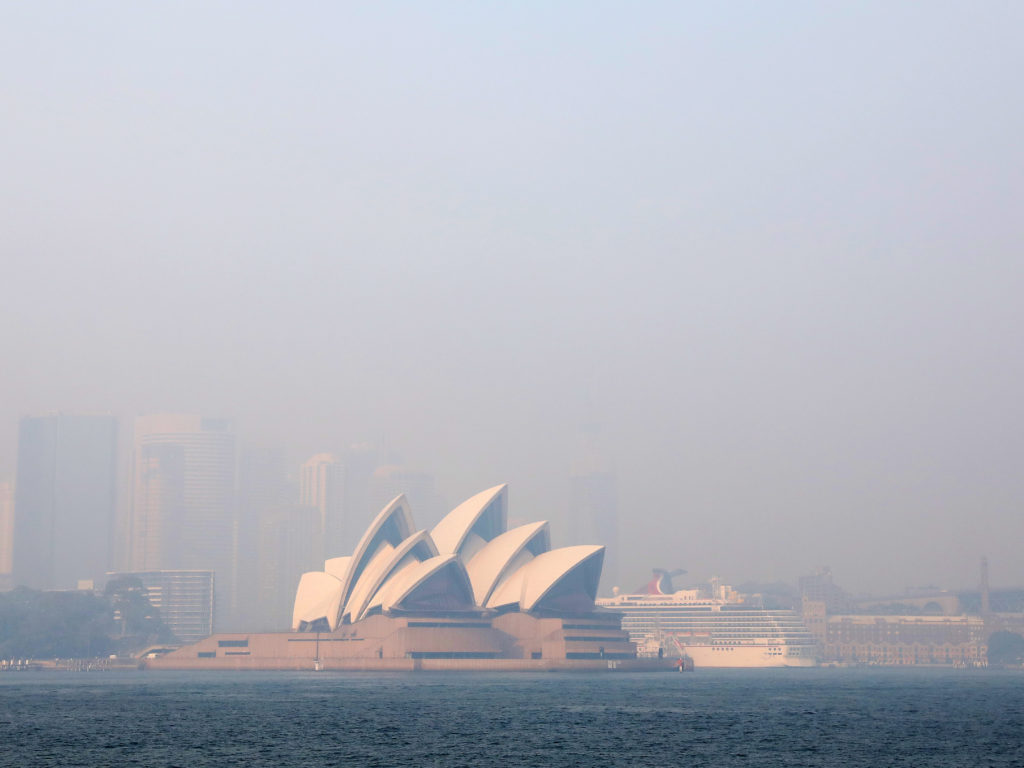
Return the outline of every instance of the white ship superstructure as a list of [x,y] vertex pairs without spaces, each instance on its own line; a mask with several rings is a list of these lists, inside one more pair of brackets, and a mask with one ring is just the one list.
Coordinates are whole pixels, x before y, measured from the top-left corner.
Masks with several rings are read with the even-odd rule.
[[816,640],[806,629],[798,612],[784,609],[769,609],[753,604],[727,587],[715,587],[716,597],[707,597],[698,590],[682,590],[665,594],[656,590],[668,579],[655,579],[646,593],[623,595],[597,600],[599,606],[623,613],[622,628],[627,631],[641,654],[670,656],[683,653],[691,657],[696,668],[737,667],[816,666],[818,652]]

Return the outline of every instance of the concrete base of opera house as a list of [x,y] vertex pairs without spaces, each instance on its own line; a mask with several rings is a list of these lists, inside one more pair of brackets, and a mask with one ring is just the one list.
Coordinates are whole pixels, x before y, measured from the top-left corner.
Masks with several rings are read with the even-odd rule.
[[636,647],[621,628],[619,614],[599,613],[563,618],[542,617],[523,613],[509,613],[491,617],[374,616],[353,624],[340,626],[334,632],[241,633],[217,634],[159,657],[143,661],[146,669],[396,671],[439,670],[488,671],[592,671],[614,669],[629,671],[659,671],[673,669],[672,659],[636,659]]
[[316,665],[312,659],[280,658],[256,658],[243,661],[235,660],[209,664],[200,664],[184,660],[147,660],[141,667],[149,670],[266,671],[385,672],[447,671],[478,672],[599,672],[610,671],[633,672],[660,672],[677,671],[676,663],[667,659],[592,660],[440,659],[327,659]]

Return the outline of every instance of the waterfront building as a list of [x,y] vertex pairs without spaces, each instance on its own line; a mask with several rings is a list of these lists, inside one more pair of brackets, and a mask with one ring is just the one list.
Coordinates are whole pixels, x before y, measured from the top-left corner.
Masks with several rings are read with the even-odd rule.
[[551,550],[547,523],[543,521],[507,530],[508,489],[504,484],[475,495],[448,514],[430,531],[415,529],[408,499],[401,494],[386,506],[365,533],[351,556],[327,559],[324,571],[304,574],[295,599],[292,627],[296,630],[311,630],[321,627],[330,630],[374,616],[414,612],[472,614],[484,611],[535,611],[574,614],[592,612],[605,547],[593,544]]
[[214,572],[207,570],[158,570],[144,571],[113,572],[107,574],[108,581],[128,577],[137,578],[142,585],[145,594],[152,606],[158,610],[162,621],[180,642],[186,643],[195,642],[212,634],[214,623]]
[[878,665],[938,665],[977,666],[986,663],[987,650],[985,622],[982,617],[962,615],[956,616],[928,615],[866,615],[829,615],[826,621],[822,660],[826,662],[854,663]]
[[100,578],[110,567],[111,541],[115,512],[117,425],[115,418],[109,415],[56,414],[47,416],[22,418],[19,426],[17,474],[15,488],[12,566],[14,583],[38,589],[72,589],[81,581]]
[[986,663],[988,631],[984,617],[966,614],[957,594],[934,589],[918,590],[895,596],[853,599],[832,582],[832,573],[826,568],[820,568],[813,574],[800,579],[803,620],[818,642],[823,663],[886,665],[940,665],[977,666]]
[[508,488],[504,484],[482,492],[461,503],[430,530],[416,528],[407,496],[401,495],[389,502],[369,525],[351,554],[325,560],[322,570],[304,573],[295,592],[292,632],[216,635],[151,661],[153,667],[187,669],[550,669],[669,668],[670,660],[637,660],[636,648],[620,625],[620,614],[594,608],[605,547],[595,544],[552,549],[546,520],[508,528]]
[[134,449],[134,495],[130,531],[130,552],[133,571],[184,570],[210,570],[216,572],[216,621],[230,625],[237,617],[238,604],[236,567],[237,525],[235,497],[236,449],[233,425],[229,420],[177,414],[140,416],[135,422]]

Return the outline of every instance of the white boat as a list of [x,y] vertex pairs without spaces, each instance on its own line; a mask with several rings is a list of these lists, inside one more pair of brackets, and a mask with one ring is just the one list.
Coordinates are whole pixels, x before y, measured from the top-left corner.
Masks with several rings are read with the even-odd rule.
[[695,668],[813,666],[817,665],[818,645],[796,611],[764,608],[725,586],[712,585],[716,596],[710,597],[698,590],[660,591],[670,581],[663,574],[654,578],[643,593],[622,595],[596,600],[599,606],[622,613],[622,627],[636,644],[641,655],[674,655],[684,653],[692,659]]

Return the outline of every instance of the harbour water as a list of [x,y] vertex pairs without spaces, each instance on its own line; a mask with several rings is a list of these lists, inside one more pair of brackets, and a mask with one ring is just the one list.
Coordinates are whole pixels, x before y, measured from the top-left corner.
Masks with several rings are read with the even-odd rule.
[[0,675],[0,766],[108,766],[288,768],[292,766],[656,766],[692,768],[702,766],[1024,766],[1024,673],[992,670],[882,669],[770,669],[762,670],[706,670],[688,674],[419,674],[92,672],[29,672]]

